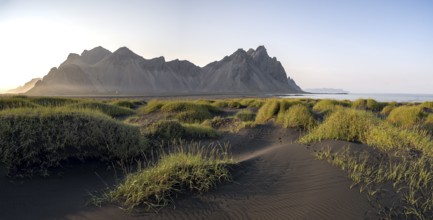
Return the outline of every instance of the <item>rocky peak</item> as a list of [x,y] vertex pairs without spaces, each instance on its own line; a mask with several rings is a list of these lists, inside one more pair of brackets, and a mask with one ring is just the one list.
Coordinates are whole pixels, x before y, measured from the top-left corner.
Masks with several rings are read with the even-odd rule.
[[81,55],[81,59],[85,62],[89,64],[94,64],[100,61],[112,53],[108,50],[100,46],[99,46],[89,50],[84,50]]
[[126,47],[122,47],[116,50],[116,51],[112,53],[112,57],[113,56],[117,58],[128,58],[133,59],[140,58],[142,57],[136,54],[128,48]]

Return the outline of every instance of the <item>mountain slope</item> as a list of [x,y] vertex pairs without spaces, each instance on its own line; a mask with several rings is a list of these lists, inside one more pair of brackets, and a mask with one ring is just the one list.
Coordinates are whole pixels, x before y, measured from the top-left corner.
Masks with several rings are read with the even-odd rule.
[[24,93],[28,91],[34,87],[37,82],[41,80],[41,78],[34,78],[26,83],[22,86],[20,86],[14,89],[9,90],[5,93],[17,94],[22,93]]
[[66,60],[57,68],[53,68],[44,78],[26,93],[30,95],[159,95],[182,94],[252,94],[275,93],[298,93],[303,91],[292,81],[287,81],[287,76],[280,62],[273,58],[269,57],[265,48],[261,46],[255,50],[251,49],[247,52],[241,49],[219,61],[211,63],[201,68],[188,61],[173,60],[168,62],[162,57],[146,59],[136,54],[127,48],[123,47],[111,52],[101,47],[97,47],[89,51],[85,50],[81,55],[71,53]]

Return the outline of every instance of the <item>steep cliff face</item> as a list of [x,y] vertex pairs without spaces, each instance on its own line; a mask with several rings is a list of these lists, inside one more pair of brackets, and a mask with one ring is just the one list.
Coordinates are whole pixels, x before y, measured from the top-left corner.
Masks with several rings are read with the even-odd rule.
[[248,94],[303,92],[293,81],[288,81],[285,71],[280,62],[273,58],[269,57],[265,48],[261,46],[255,50],[251,49],[247,52],[241,49],[219,61],[211,63],[201,68],[188,61],[173,60],[168,62],[162,57],[151,59],[145,59],[125,47],[120,48],[112,53],[101,47],[97,47],[89,51],[85,50],[81,55],[71,53],[66,60],[58,68],[54,68],[39,82],[26,93],[30,95],[152,95],[179,94]]
[[295,88],[291,87],[287,82],[286,73],[280,62],[273,58],[269,57],[266,50],[262,45],[255,50],[251,49],[247,51],[240,49],[231,55],[225,58],[220,61],[211,63],[203,68],[203,79],[199,87],[200,90],[209,92],[230,93],[250,93],[254,94],[259,93],[279,93],[302,92]]

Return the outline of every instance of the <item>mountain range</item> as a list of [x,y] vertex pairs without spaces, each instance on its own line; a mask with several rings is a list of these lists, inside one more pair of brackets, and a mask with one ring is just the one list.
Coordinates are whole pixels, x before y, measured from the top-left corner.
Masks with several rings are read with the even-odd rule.
[[281,63],[275,58],[269,56],[264,46],[260,46],[256,49],[243,50],[239,49],[231,55],[202,67],[185,60],[178,60],[166,61],[164,57],[159,57],[151,59],[146,59],[136,54],[126,47],[122,47],[113,52],[99,46],[93,49],[84,51],[81,55],[72,53],[67,58],[58,68],[54,67],[25,94],[30,95],[160,95],[220,94],[274,94],[303,93],[302,89],[287,75]]

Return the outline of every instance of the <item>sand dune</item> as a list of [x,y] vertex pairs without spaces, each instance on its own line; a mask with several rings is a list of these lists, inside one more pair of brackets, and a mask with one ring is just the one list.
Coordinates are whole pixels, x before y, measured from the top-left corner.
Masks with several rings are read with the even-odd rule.
[[[348,189],[351,183],[344,172],[322,161],[315,160],[307,146],[294,143],[300,133],[294,131],[266,125],[253,129],[245,130],[235,135],[229,135],[223,141],[228,140],[232,142],[234,156],[241,161],[239,166],[234,168],[233,182],[223,184],[213,191],[200,195],[180,195],[172,206],[163,209],[158,213],[145,213],[138,211],[131,214],[126,214],[116,206],[94,207],[83,207],[85,191],[101,187],[101,180],[97,180],[91,175],[84,175],[72,184],[67,184],[76,195],[58,190],[56,195],[49,194],[44,197],[44,190],[48,193],[50,189],[43,186],[33,192],[15,197],[9,195],[8,200],[14,200],[17,204],[21,201],[34,201],[34,196],[38,197],[38,203],[32,204],[25,204],[22,208],[30,211],[23,212],[18,209],[13,209],[3,206],[8,203],[3,201],[4,195],[8,195],[8,187],[27,187],[33,183],[18,186],[7,183],[6,188],[2,187],[1,195],[0,213],[7,213],[5,217],[17,215],[22,219],[33,219],[37,218],[54,219],[198,219],[365,219],[371,209],[366,196],[361,194],[355,189]],[[39,210],[49,211],[45,207],[52,204],[54,199],[56,204],[52,208],[52,214],[43,213]],[[58,180],[58,185],[72,179],[68,178]],[[53,184],[52,180],[44,181],[39,184]],[[89,185],[87,178],[93,178],[93,185]],[[109,179],[109,175],[103,174],[104,178]]]

